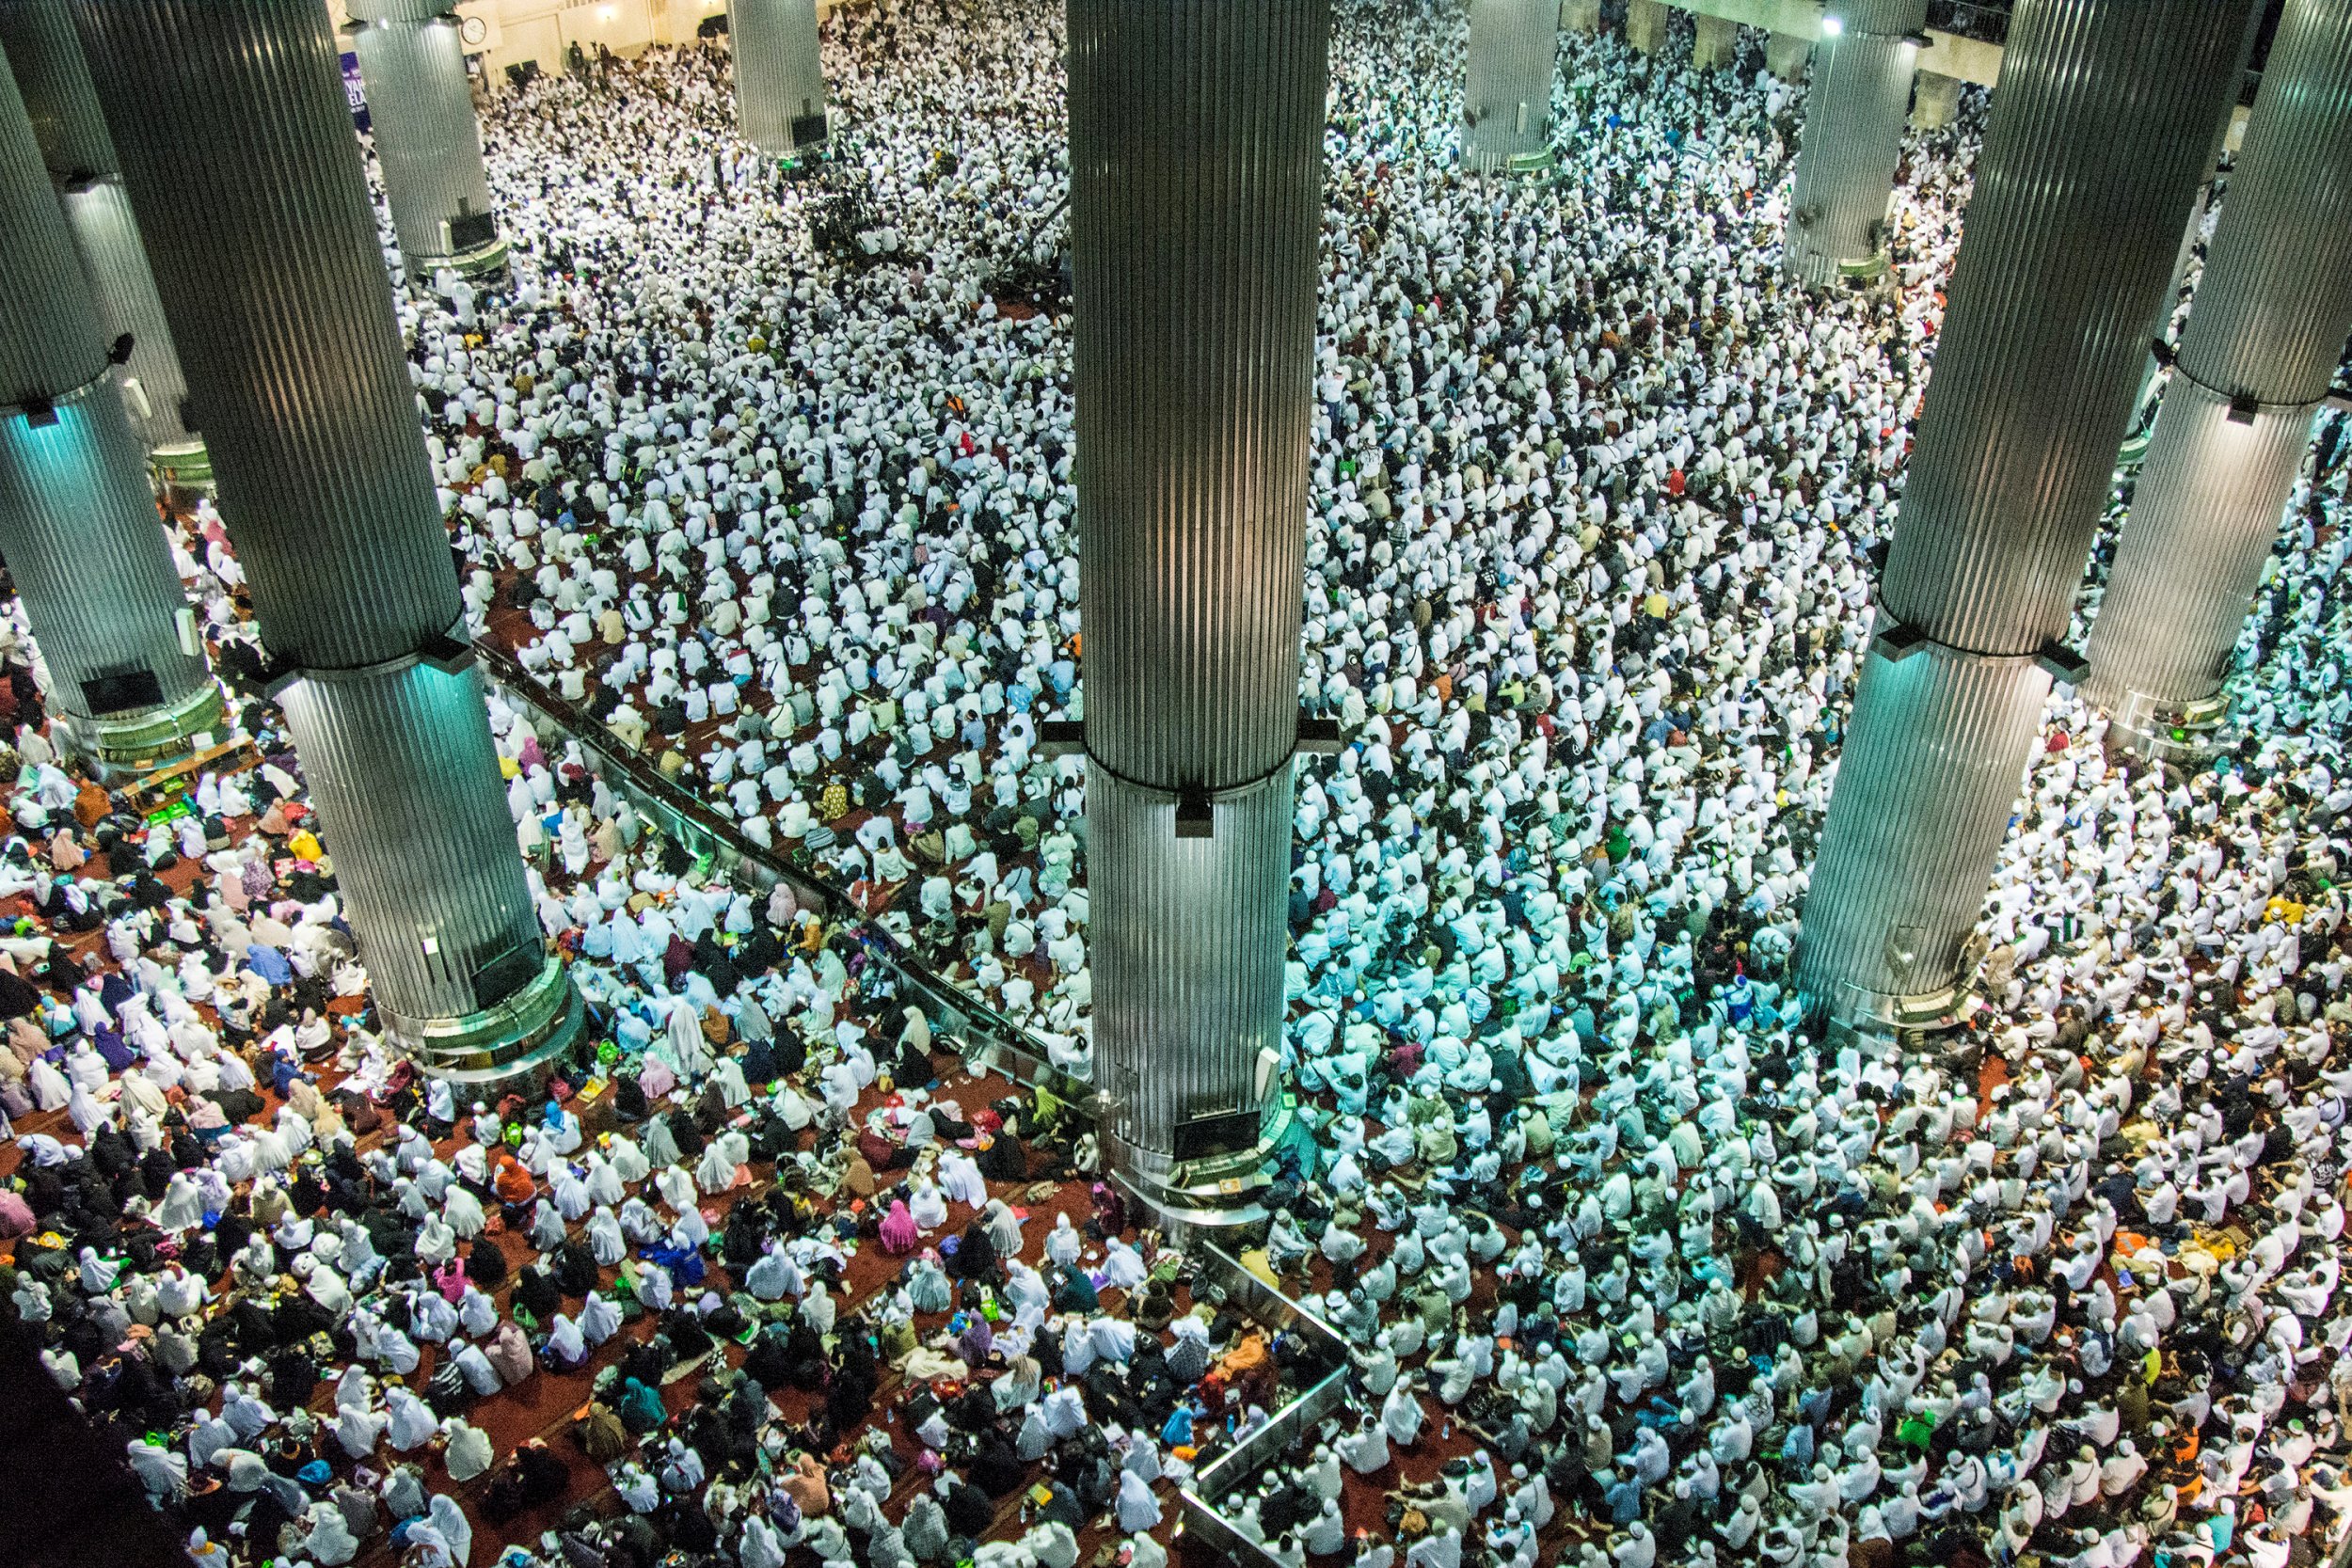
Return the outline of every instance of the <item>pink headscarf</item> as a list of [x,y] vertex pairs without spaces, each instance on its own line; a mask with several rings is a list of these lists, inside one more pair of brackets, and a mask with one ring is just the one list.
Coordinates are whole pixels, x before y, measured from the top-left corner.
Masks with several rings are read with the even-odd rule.
[[913,1251],[919,1240],[919,1232],[903,1199],[893,1198],[888,1212],[880,1227],[881,1239],[885,1251],[892,1256],[903,1256]]

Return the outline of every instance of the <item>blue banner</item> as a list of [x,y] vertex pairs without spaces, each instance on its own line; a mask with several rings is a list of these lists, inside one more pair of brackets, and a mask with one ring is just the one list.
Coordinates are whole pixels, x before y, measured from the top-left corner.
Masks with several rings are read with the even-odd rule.
[[348,103],[357,129],[364,134],[371,129],[371,118],[356,53],[345,52],[341,55],[342,71]]

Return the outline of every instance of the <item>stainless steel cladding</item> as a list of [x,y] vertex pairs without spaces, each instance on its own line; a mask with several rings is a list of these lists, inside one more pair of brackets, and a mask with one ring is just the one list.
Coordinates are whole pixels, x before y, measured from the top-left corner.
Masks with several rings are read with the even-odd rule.
[[2227,111],[2248,0],[2026,0],[2017,10],[1969,209],[1882,594],[1883,606],[1903,624],[1950,644],[1991,655],[2032,654],[2065,630],[2131,410],[2146,325],[2167,277],[2214,122]]
[[827,111],[815,0],[727,0],[730,43],[740,131],[745,139],[770,155],[787,156],[798,150],[794,125]]
[[132,342],[126,372],[137,383],[143,409],[135,409],[135,423],[151,451],[170,452],[188,448],[199,439],[185,421],[186,383],[129,198],[119,176],[109,176],[66,189],[60,199],[96,303],[103,334],[110,343],[128,334]]
[[1508,168],[1517,161],[1540,161],[1549,150],[1560,9],[1553,0],[1470,0],[1468,62],[1463,119],[1465,160],[1488,170]]
[[2352,325],[2352,0],[2288,0],[2266,65],[2181,341],[2180,368],[2204,386],[2278,404],[2316,404],[2325,396]]
[[68,0],[0,0],[0,48],[7,53],[49,170],[59,183],[75,183],[113,174],[119,169],[116,155],[72,23]]
[[1873,652],[1865,661],[1821,852],[1804,908],[1804,990],[1842,1019],[1886,1018],[1891,1000],[1929,997],[1951,982],[1994,873],[2052,679],[2029,658],[1983,660],[1931,646],[1897,663]]
[[1837,8],[1840,31],[1817,42],[1785,247],[1789,273],[1811,285],[1831,285],[1844,277],[1874,274],[1884,265],[1886,219],[1926,17],[1926,0],[1851,0]]
[[350,35],[368,101],[371,129],[396,237],[404,256],[428,282],[431,268],[495,243],[495,222],[460,33],[446,12],[455,0],[358,0],[350,7],[357,24]]
[[2352,329],[2352,0],[2288,0],[2182,337],[2177,369],[2162,405],[2086,655],[2093,671],[2086,690],[2134,726],[2217,694],[2307,447],[2314,414]]
[[2144,336],[2198,181],[2211,131],[2232,97],[2251,0],[2025,0],[2016,11],[1881,594],[1882,627],[1923,641],[1900,665],[1873,658],[1860,688],[1805,907],[1799,981],[1813,1002],[1841,1013],[1885,1013],[1951,985],[2016,799],[2046,677],[2030,663],[2063,634],[2135,397]]
[[89,730],[131,710],[183,709],[210,685],[204,660],[181,651],[177,620],[184,596],[145,475],[143,449],[130,431],[120,391],[103,351],[97,313],[11,73],[0,63],[0,546],[50,675],[53,701]]
[[1069,22],[1076,457],[1088,741],[1091,753],[1125,776],[1160,787],[1232,784],[1271,772],[1295,745],[1328,11],[1322,0],[1234,8],[1200,0],[1071,0]]
[[[175,739],[168,722],[152,737],[146,734],[158,715],[196,712],[186,729],[202,729],[217,715],[206,660],[182,651],[177,617],[186,600],[146,476],[145,450],[128,423],[119,386],[110,372],[56,402],[40,425],[14,410],[0,413],[0,545],[39,650],[48,666],[54,705],[73,719],[80,737],[113,760],[119,736],[124,756],[145,754],[147,742]],[[0,239],[0,275],[8,271],[8,242]]]
[[0,39],[24,97],[44,161],[60,191],[73,242],[96,301],[103,339],[110,343],[128,333],[134,341],[127,372],[140,388],[133,420],[151,450],[183,451],[195,443],[183,419],[184,380],[135,223],[119,178],[118,160],[66,0],[0,0]]
[[463,608],[420,430],[361,164],[324,8],[314,0],[86,0],[76,11],[166,308],[176,327],[195,413],[211,449],[220,497],[272,656],[303,669],[358,667],[410,653],[459,622]]
[[1253,789],[1214,805],[1213,833],[1205,838],[1177,838],[1172,798],[1123,783],[1098,768],[1089,770],[1087,788],[1090,965],[1094,982],[1095,1082],[1114,1101],[1112,1123],[1120,1148],[1150,1176],[1163,1175],[1171,1159],[1173,1129],[1196,1115],[1263,1107],[1257,1083],[1262,1056],[1281,1046],[1287,896],[1294,805],[1292,769],[1287,766]]
[[563,1042],[549,1034],[579,1010],[539,938],[476,675],[448,659],[462,610],[325,10],[315,0],[88,0],[76,12],[157,271],[214,455],[222,503],[272,654],[299,676],[280,692],[377,1000],[397,1033],[438,1070],[505,1071]]
[[48,402],[96,378],[106,367],[105,342],[95,308],[11,72],[0,68],[0,246],[5,248],[6,265],[0,268],[0,409]]
[[2085,692],[2136,728],[2155,722],[2220,690],[2239,632],[2310,441],[2315,409],[2312,404],[2259,407],[2239,423],[2228,397],[2177,376],[2165,394],[2104,598],[2084,651],[2092,670]]
[[[1085,661],[1097,1075],[1126,1106],[1121,1122],[1131,1170],[1166,1164],[1180,1119],[1208,1111],[1260,1108],[1258,1053],[1279,1037],[1293,752],[1295,747],[1328,28],[1327,0],[1232,7],[1214,0],[1071,0],[1068,10],[1078,502]],[[1176,840],[1173,794],[1200,790],[1215,800],[1210,838]]]
[[[364,963],[381,1004],[417,1035],[430,1020],[463,1017],[490,1006],[513,987],[497,983],[505,963],[525,978],[536,977],[543,946],[499,775],[478,674],[470,667],[450,673],[419,662],[304,678],[287,689],[282,701]],[[485,991],[476,979],[486,972],[493,982]]]

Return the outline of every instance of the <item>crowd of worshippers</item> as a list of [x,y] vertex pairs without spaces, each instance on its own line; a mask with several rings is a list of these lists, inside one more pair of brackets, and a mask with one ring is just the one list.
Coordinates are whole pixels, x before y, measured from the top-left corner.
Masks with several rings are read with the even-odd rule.
[[[840,108],[834,151],[889,223],[848,258],[810,238],[832,175],[782,176],[734,138],[723,55],[658,49],[593,81],[551,77],[493,106],[485,124],[492,183],[517,245],[513,286],[491,292],[447,277],[403,303],[438,474],[470,567],[469,604],[491,637],[742,826],[904,915],[923,951],[1087,1069],[1082,758],[1039,754],[1036,722],[1079,710],[1068,322],[996,305],[989,291],[1064,184],[1059,10],[1036,4],[987,21],[931,6],[863,11],[827,33]],[[1467,176],[1454,151],[1460,19],[1407,8],[1340,8],[1309,515],[1305,700],[1357,737],[1337,762],[1302,768],[1296,895],[1308,980],[1348,988],[1366,900],[1486,913],[1505,875],[1559,863],[1561,896],[1590,906],[1572,865],[1605,846],[1629,848],[1662,898],[1708,904],[1742,929],[1788,922],[1870,610],[1868,550],[1883,536],[1974,152],[1974,122],[1908,148],[1896,230],[1900,287],[1818,302],[1779,286],[1774,262],[1802,95],[1743,64],[1708,76],[1598,40],[1564,47],[1558,178],[1506,183]]]
[[[1499,183],[1465,178],[1454,155],[1459,20],[1393,8],[1341,8],[1311,506],[1305,699],[1343,719],[1357,744],[1300,786],[1291,1053],[1323,1124],[1293,1177],[1321,1187],[1276,1225],[1275,1251],[1313,1265],[1350,1330],[1390,1339],[1367,1358],[1365,1429],[1330,1439],[1370,1471],[1457,1402],[1491,1446],[1451,1492],[1390,1499],[1415,1561],[1534,1560],[1561,1499],[1622,1562],[1756,1550],[1781,1562],[1878,1551],[2284,1557],[2341,1497],[2330,1359],[2338,1163],[2307,1134],[2339,1122],[2336,788],[2326,759],[2344,717],[2324,617],[2341,546],[2333,422],[2249,650],[2254,744],[2196,778],[2107,764],[2091,716],[2061,706],[1986,922],[1980,978],[1994,1006],[1951,1055],[1868,1061],[1800,1032],[1784,966],[1884,535],[1966,193],[1976,120],[1906,147],[1890,288],[1821,302],[1773,281],[1799,100],[1754,67],[1708,75],[1571,42],[1559,98],[1564,180]],[[777,843],[810,845],[843,879],[902,885],[995,1000],[1064,1034],[1085,1020],[1083,843],[1074,768],[1035,757],[1028,714],[1073,711],[1073,573],[1065,328],[988,297],[1060,156],[1053,15],[942,49],[967,19],[900,8],[837,37],[852,148],[893,223],[877,266],[799,245],[795,186],[721,152],[724,83],[707,58],[649,56],[619,88],[550,83],[495,120],[493,165],[570,275],[524,284],[527,304],[420,301],[415,340],[453,504],[480,554],[474,603],[529,611],[524,656]],[[1323,1556],[1356,1512],[1323,1461],[1257,1523],[1277,1556]],[[548,174],[547,145],[641,144],[647,121],[666,132],[631,157]],[[794,288],[759,263],[788,251]]]
[[[1742,60],[1708,75],[1604,41],[1563,43],[1557,181],[1480,182],[1455,161],[1459,15],[1345,4],[1337,12],[1303,695],[1356,738],[1301,776],[1287,1059],[1304,1111],[1281,1154],[1268,1262],[1357,1344],[1355,1402],[1231,1509],[1283,1561],[1685,1563],[2306,1563],[2344,1530],[2346,996],[2343,424],[2325,419],[2234,676],[2247,734],[2209,764],[2161,769],[2107,754],[2103,721],[2060,690],[1971,958],[1983,1010],[1963,1030],[1890,1050],[1808,1025],[1788,985],[1798,909],[1953,250],[1981,112],[1906,145],[1887,286],[1817,301],[1773,282],[1800,96]],[[1097,1162],[1052,1105],[877,1104],[926,1043],[857,935],[781,895],[710,881],[597,779],[582,752],[492,700],[537,905],[611,1046],[612,1142],[562,1101],[471,1110],[382,1051],[282,742],[247,773],[206,781],[192,816],[141,832],[22,730],[8,891],[27,900],[0,1097],[23,1121],[13,1309],[169,1506],[209,1510],[201,1552],[326,1563],[396,1522],[404,1552],[434,1564],[537,1515],[577,1449],[629,1505],[517,1543],[526,1558],[619,1564],[674,1550],[763,1565],[803,1543],[826,1560],[944,1560],[1018,1461],[1049,1465],[1063,1509],[986,1551],[1065,1567],[1105,1508],[1149,1568],[1154,1481],[1274,1408],[1284,1345],[1216,1314],[1112,1204],[1030,1229],[1034,1266],[995,1232],[1035,1180]],[[1082,778],[1034,754],[1034,722],[1078,703],[1066,324],[995,309],[987,285],[1060,188],[1059,13],[1020,5],[987,16],[894,7],[827,24],[843,140],[879,225],[841,255],[794,219],[831,191],[780,174],[733,139],[723,58],[665,50],[503,100],[485,122],[494,183],[518,246],[511,290],[442,282],[403,304],[474,612],[542,675],[779,848],[803,851],[1086,1068]],[[580,1432],[503,1453],[466,1414],[488,1377],[594,1376]],[[834,1441],[891,1364],[953,1392],[882,1451]],[[229,645],[244,638],[229,537],[199,511],[181,562]],[[903,1259],[887,1291],[847,1301],[845,1257]],[[308,1338],[310,1426],[274,1385]],[[1125,1318],[1087,1306],[1079,1281],[1134,1292]],[[977,1323],[993,1382],[957,1391]],[[992,1249],[995,1320],[961,1269]],[[967,1173],[1009,1143],[1028,1168]]]
[[[0,952],[8,1049],[0,1066],[16,1161],[0,1218],[14,1245],[1,1311],[93,1420],[117,1433],[151,1497],[183,1522],[199,1563],[347,1564],[388,1542],[403,1563],[738,1564],[980,1560],[1072,1568],[1081,1530],[1129,1536],[1132,1561],[1160,1562],[1161,1495],[1196,1455],[1248,1434],[1298,1380],[1328,1371],[1295,1336],[1269,1333],[1192,1290],[1194,1273],[1097,1180],[1094,1136],[1047,1092],[961,1104],[941,1080],[961,1066],[848,928],[749,915],[746,894],[698,878],[649,832],[619,845],[570,907],[545,890],[596,1026],[544,1093],[467,1104],[447,1080],[421,1078],[374,1035],[324,847],[311,832],[295,764],[265,724],[260,768],[201,779],[185,816],[148,824],[21,730],[6,893],[28,908]],[[585,1406],[570,1433],[501,1446],[501,1401],[540,1377],[570,1378],[555,1407]],[[602,931],[628,926],[639,956],[595,958],[571,913],[592,909]],[[603,1471],[583,1498],[572,1456]]]

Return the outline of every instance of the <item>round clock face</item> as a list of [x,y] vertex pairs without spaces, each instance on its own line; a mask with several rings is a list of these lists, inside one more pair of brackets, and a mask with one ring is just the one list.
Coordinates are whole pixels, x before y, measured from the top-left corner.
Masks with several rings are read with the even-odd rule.
[[486,20],[479,15],[463,17],[461,21],[461,36],[467,44],[480,44],[485,40],[488,30]]

